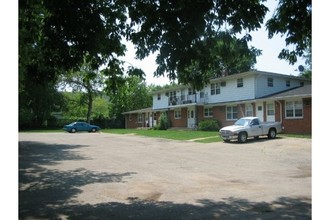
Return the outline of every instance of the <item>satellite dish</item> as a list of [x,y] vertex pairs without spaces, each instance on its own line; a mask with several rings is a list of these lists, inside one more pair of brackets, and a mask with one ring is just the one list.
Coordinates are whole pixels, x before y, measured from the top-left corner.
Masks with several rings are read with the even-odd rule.
[[301,65],[299,65],[298,68],[299,71],[302,72],[304,71],[304,67]]

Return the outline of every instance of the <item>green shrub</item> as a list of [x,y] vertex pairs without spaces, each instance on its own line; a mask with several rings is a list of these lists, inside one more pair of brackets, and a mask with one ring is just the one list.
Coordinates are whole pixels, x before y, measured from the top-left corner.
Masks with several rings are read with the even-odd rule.
[[161,114],[159,118],[159,123],[153,128],[156,130],[167,130],[169,128],[169,124],[168,117],[167,118],[166,114]]
[[219,130],[221,126],[220,127],[220,122],[218,120],[212,119],[206,119],[208,120],[204,120],[200,122],[199,121],[198,130],[203,131],[217,131]]

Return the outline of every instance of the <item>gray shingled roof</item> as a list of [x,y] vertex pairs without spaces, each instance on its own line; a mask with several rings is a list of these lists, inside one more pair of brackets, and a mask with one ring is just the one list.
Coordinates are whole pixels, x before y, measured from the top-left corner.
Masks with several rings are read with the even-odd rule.
[[285,91],[270,95],[262,97],[260,98],[272,98],[277,99],[281,98],[296,97],[310,97],[312,96],[311,91],[311,85],[303,85],[305,86],[293,88]]
[[121,114],[129,114],[138,113],[142,113],[151,112],[152,111],[152,107],[147,108],[141,109],[125,112]]

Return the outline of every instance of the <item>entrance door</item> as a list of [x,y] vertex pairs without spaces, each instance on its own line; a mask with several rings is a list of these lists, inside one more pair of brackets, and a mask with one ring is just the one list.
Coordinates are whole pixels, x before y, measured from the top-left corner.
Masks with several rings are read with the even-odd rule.
[[270,102],[265,106],[267,106],[266,113],[267,111],[266,117],[266,121],[273,122],[275,122],[275,106],[274,102]]
[[263,104],[262,102],[260,103],[256,103],[256,118],[257,116],[262,123],[264,121],[263,112],[264,112],[263,109]]
[[188,108],[187,111],[187,127],[190,128],[194,128],[195,126],[196,117],[195,114],[195,108]]

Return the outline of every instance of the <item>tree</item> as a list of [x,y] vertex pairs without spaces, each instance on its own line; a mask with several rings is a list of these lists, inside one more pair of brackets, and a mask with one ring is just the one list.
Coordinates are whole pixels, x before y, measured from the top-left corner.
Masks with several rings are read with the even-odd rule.
[[93,102],[94,98],[98,95],[100,95],[101,90],[103,90],[104,78],[101,73],[97,70],[92,69],[91,62],[87,62],[84,58],[84,62],[80,70],[76,71],[72,70],[68,73],[62,76],[59,83],[60,83],[62,87],[67,87],[67,86],[71,87],[74,92],[82,92],[81,100],[81,104],[86,104],[87,106],[86,120],[89,124],[91,118]]
[[[85,59],[94,70],[104,67],[105,82],[109,90],[115,90],[125,83],[123,63],[120,59],[125,55],[126,48],[122,41],[123,36],[133,42],[137,50],[137,58],[142,59],[154,52],[159,51],[156,61],[158,65],[155,76],[166,75],[172,80],[179,79],[180,83],[189,83],[196,89],[200,88],[215,74],[225,73],[231,74],[253,68],[256,56],[260,55],[260,50],[246,45],[251,39],[249,32],[254,31],[260,28],[268,8],[262,3],[266,0],[247,0],[243,1],[231,0],[125,0],[77,0],[55,1],[30,0],[19,3],[19,86],[20,110],[26,117],[33,111],[33,115],[41,120],[44,116],[39,116],[34,115],[45,111],[36,111],[37,108],[43,108],[47,106],[56,106],[52,97],[54,88],[59,77],[73,71],[79,70]],[[270,37],[278,33],[286,35],[287,45],[296,45],[295,51],[291,51],[284,49],[279,57],[288,59],[291,63],[295,62],[295,57],[302,55],[303,51],[311,45],[311,0],[280,0],[279,7],[273,18],[267,23]],[[32,102],[34,93],[28,86],[38,88],[43,96],[39,99],[48,99],[48,105],[32,106],[37,101]],[[130,73],[134,75],[142,75],[142,71],[133,68]]]
[[[123,56],[126,48],[121,42],[121,39],[124,34],[126,18],[125,12],[126,12],[125,6],[120,1],[94,0],[81,1],[77,0],[57,1],[46,1],[36,0],[34,1],[20,1],[19,6],[19,106],[20,116],[24,115],[24,119],[31,124],[35,123],[41,124],[40,120],[44,120],[45,114],[40,112],[52,111],[48,107],[55,106],[55,99],[52,98],[56,85],[59,76],[67,73],[71,70],[78,70],[83,63],[84,58],[91,62],[92,67],[96,69],[104,64],[109,69],[108,74],[112,74],[114,69],[118,69],[121,64],[118,57]],[[44,100],[48,100],[46,105],[35,106],[37,101],[30,101],[36,99],[36,91],[39,95],[38,101]],[[39,122],[34,122],[37,117]],[[35,115],[39,113],[43,115]]]
[[300,76],[310,79],[312,78],[312,55],[311,48],[307,48],[307,50],[305,52],[303,56],[305,58],[305,62],[306,66],[305,64],[304,69],[300,74]]
[[150,94],[150,90],[142,78],[135,76],[129,76],[124,79],[125,83],[121,85],[121,87],[114,91],[108,91],[109,100],[110,102],[109,113],[111,117],[115,119],[119,122],[123,122],[124,118],[122,114],[124,112],[145,108],[152,106],[152,95]]
[[[88,107],[86,104],[86,97],[84,93],[80,92],[61,92],[64,98],[64,103],[61,107],[61,111],[64,119],[69,121],[85,119],[88,111]],[[94,98],[93,103],[92,111],[90,116],[91,120],[102,117],[103,118],[108,118],[109,116],[109,103],[108,99],[104,96],[98,96]]]
[[311,33],[312,35],[311,27],[312,9],[311,0],[279,0],[278,6],[272,18],[267,21],[266,26],[268,30],[268,35],[270,39],[276,34],[280,34],[285,36],[286,46],[292,45],[294,49],[290,51],[289,49],[285,48],[279,53],[279,58],[287,60],[291,64],[296,63],[297,57],[301,57],[308,48],[311,48]]
[[194,89],[199,90],[203,89],[204,85],[208,83],[210,79],[217,77],[248,71],[252,68],[256,62],[256,57],[260,55],[262,51],[253,47],[249,48],[245,39],[238,39],[225,32],[221,32],[219,35],[213,38],[209,38],[196,45],[196,48],[192,48],[190,57],[192,57],[191,64],[182,68],[178,67],[178,79],[179,83],[190,84]]
[[47,125],[44,123],[52,117],[52,112],[61,110],[59,109],[63,102],[63,97],[58,92],[54,83],[51,81],[47,83],[36,83],[32,78],[26,78],[24,81],[20,79],[19,104],[19,129],[34,128],[39,128]]
[[[184,83],[192,82],[193,87],[202,87],[210,78],[210,73],[215,67],[215,62],[220,63],[227,67],[236,62],[229,60],[218,54],[221,47],[218,43],[228,44],[230,45],[223,45],[229,47],[233,44],[240,47],[245,47],[244,52],[253,56],[248,59],[255,59],[256,51],[250,50],[247,46],[247,42],[251,40],[251,36],[247,33],[240,39],[236,39],[235,35],[239,34],[243,31],[251,31],[260,28],[264,17],[268,9],[259,1],[254,0],[238,1],[233,0],[219,1],[171,0],[148,1],[134,0],[128,7],[129,16],[131,20],[128,37],[137,47],[137,57],[141,59],[149,55],[150,52],[160,51],[156,61],[158,65],[155,75],[159,76],[166,74],[172,80],[178,79]],[[228,69],[228,71],[242,70],[241,68]],[[220,60],[215,61],[215,54]],[[234,51],[226,49],[228,53]],[[228,42],[228,36],[232,37]],[[211,47],[217,45],[219,47]]]

